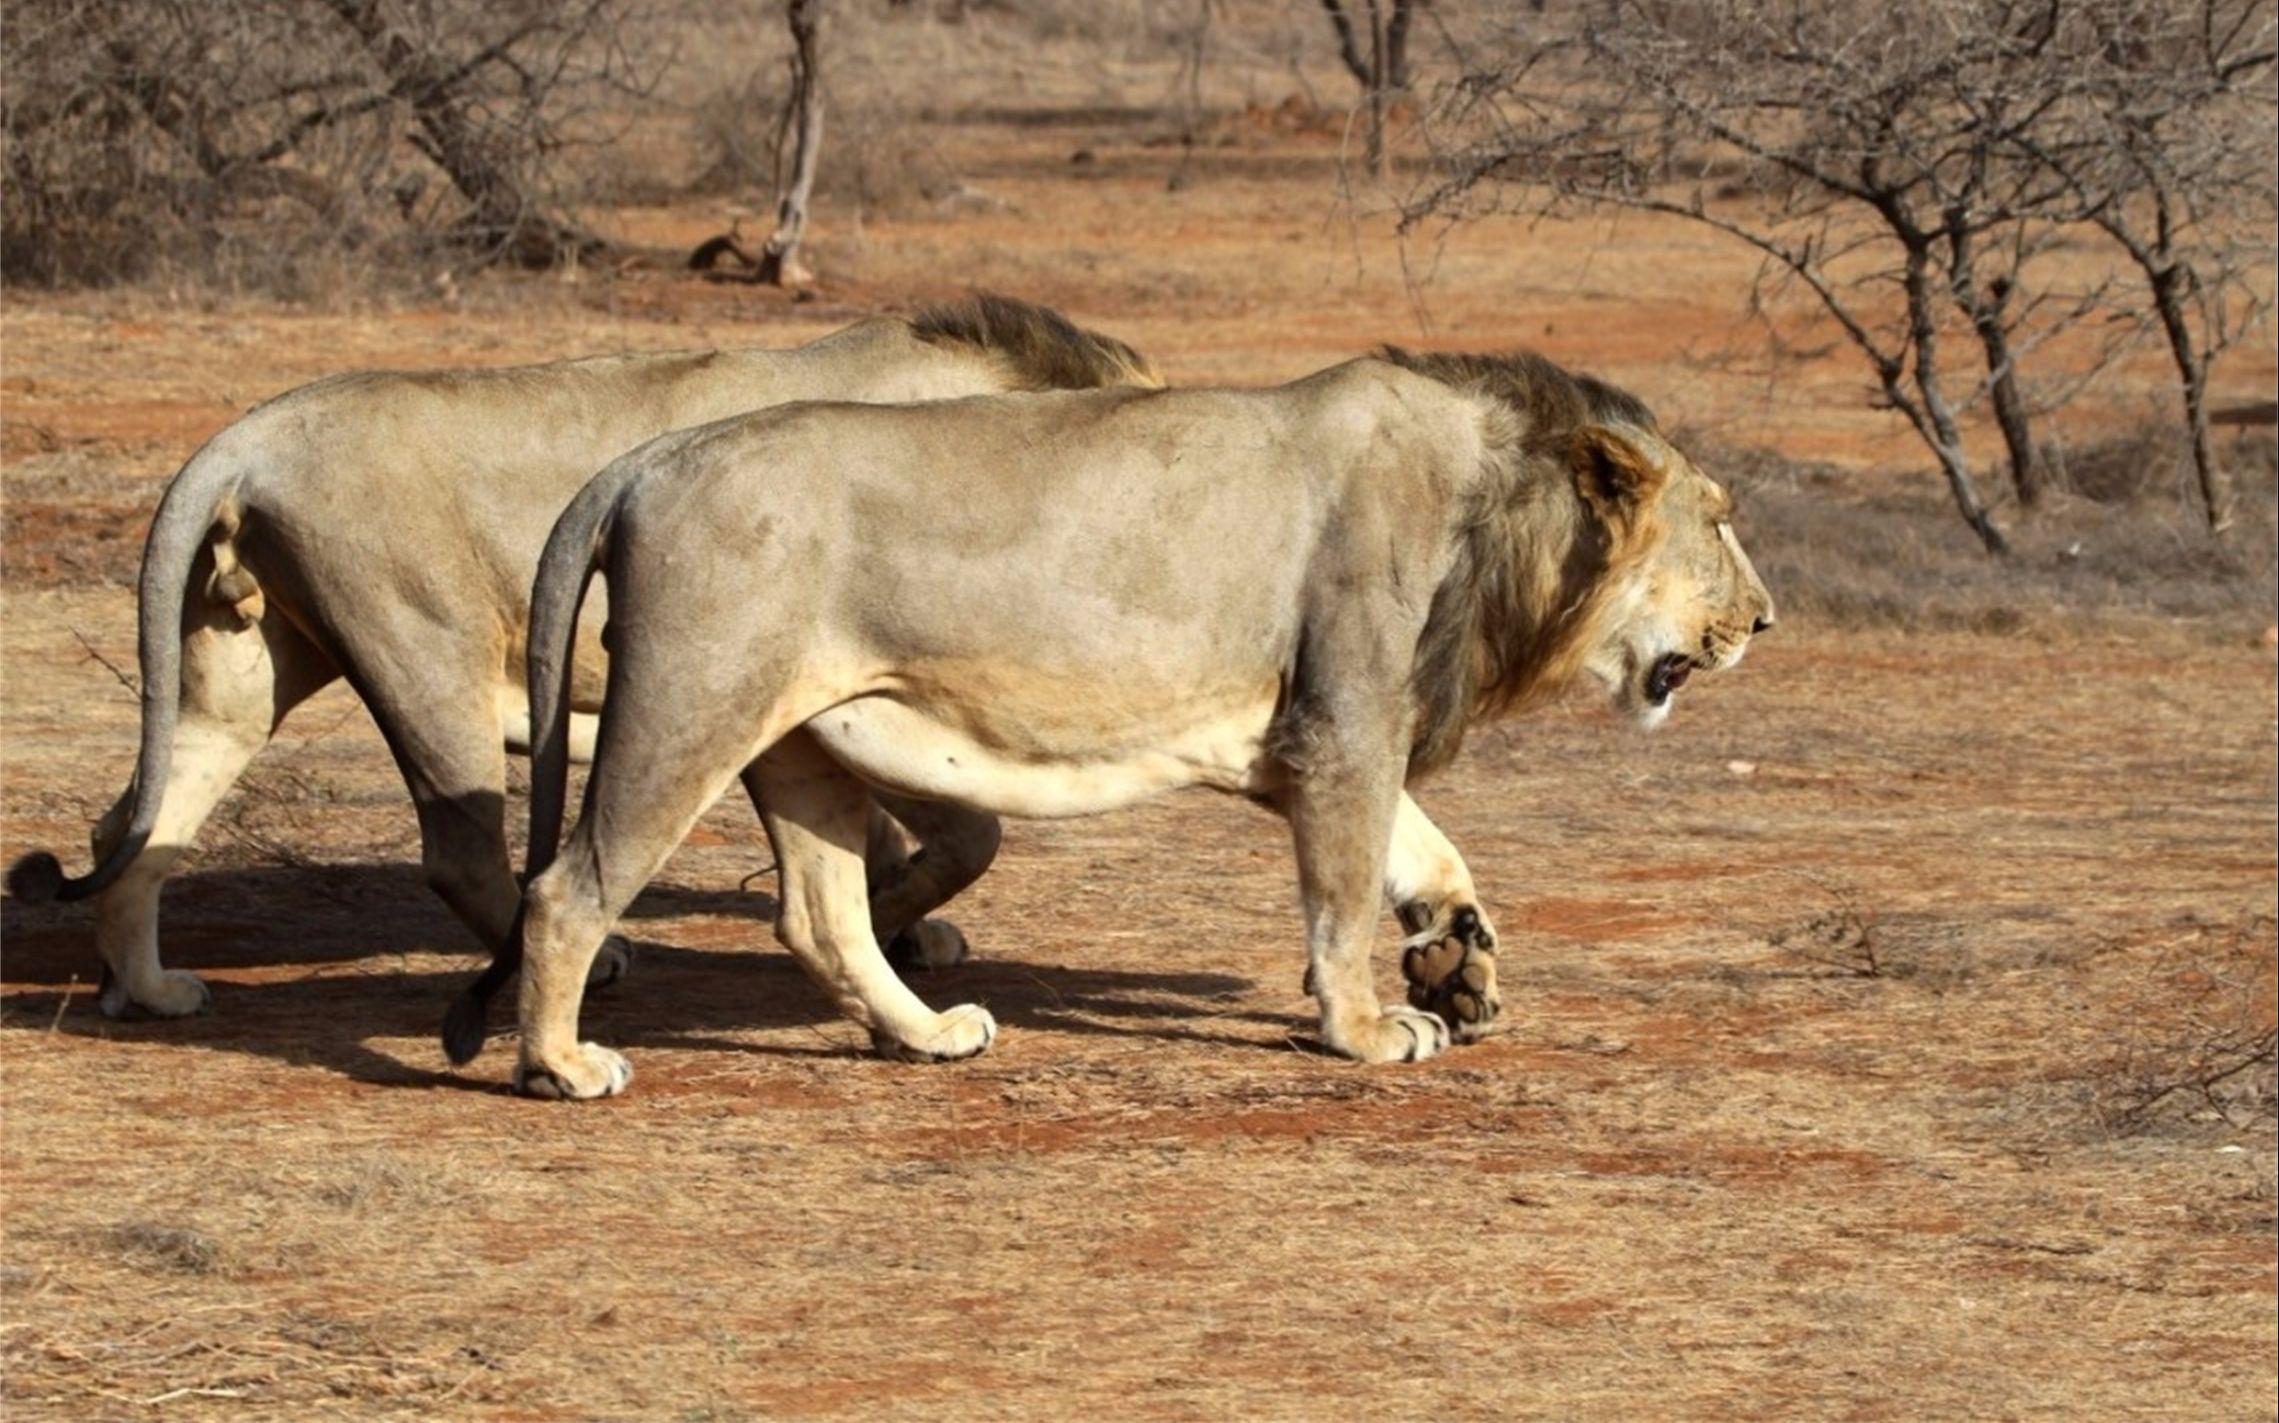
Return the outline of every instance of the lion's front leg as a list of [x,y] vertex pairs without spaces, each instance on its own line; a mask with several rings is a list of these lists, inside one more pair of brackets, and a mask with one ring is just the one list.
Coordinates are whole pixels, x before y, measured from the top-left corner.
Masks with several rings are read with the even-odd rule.
[[1443,834],[1405,794],[1396,817],[1385,873],[1385,893],[1406,932],[1401,963],[1411,1005],[1440,1015],[1460,1041],[1478,1040],[1500,1012],[1495,954],[1498,940],[1488,916],[1480,905],[1466,864]]
[[1309,938],[1309,982],[1319,1002],[1324,1040],[1337,1052],[1367,1062],[1420,1061],[1442,1052],[1453,1039],[1447,1024],[1431,1011],[1377,1002],[1370,957],[1380,899],[1380,882],[1400,793],[1397,765],[1391,757],[1369,757],[1359,763],[1341,761],[1330,768],[1310,767],[1297,780],[1287,798]]

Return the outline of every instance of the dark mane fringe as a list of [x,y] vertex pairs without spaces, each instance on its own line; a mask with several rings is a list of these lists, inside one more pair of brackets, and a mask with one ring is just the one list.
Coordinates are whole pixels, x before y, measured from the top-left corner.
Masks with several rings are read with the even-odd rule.
[[1588,424],[1630,425],[1657,434],[1659,426],[1651,410],[1634,395],[1587,373],[1571,372],[1536,352],[1524,350],[1501,353],[1448,353],[1414,352],[1387,344],[1378,349],[1382,359],[1455,387],[1475,390],[1500,400],[1521,420],[1523,436],[1533,442],[1548,439],[1563,446],[1574,430]]
[[910,322],[914,335],[926,342],[956,341],[1000,356],[1029,390],[1088,389],[1122,386],[1160,388],[1164,383],[1146,358],[1120,340],[1075,325],[1055,310],[992,294],[979,293],[962,301],[923,308]]
[[1653,412],[1631,394],[1589,375],[1572,373],[1532,351],[1487,355],[1414,353],[1387,345],[1380,354],[1393,364],[1496,400],[1512,418],[1508,427],[1491,433],[1488,477],[1481,481],[1459,527],[1454,561],[1433,597],[1410,678],[1419,713],[1410,758],[1410,775],[1426,775],[1454,759],[1473,720],[1521,711],[1561,688],[1580,668],[1609,589],[1617,585],[1625,565],[1647,553],[1651,541],[1610,527],[1589,512],[1573,489],[1575,436],[1589,425],[1627,426],[1658,435]]

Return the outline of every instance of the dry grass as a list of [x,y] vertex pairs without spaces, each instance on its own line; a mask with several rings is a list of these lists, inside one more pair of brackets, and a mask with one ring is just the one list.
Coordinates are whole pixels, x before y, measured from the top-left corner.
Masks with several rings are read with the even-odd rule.
[[2234,1126],[2272,1118],[2279,1108],[2274,1078],[2279,1066],[2279,1030],[2274,1027],[2269,971],[2274,920],[2263,913],[2233,926],[2193,925],[2173,938],[2133,1002],[2126,1027],[2099,1068],[2099,1115],[2117,1132],[2142,1132],[2176,1120]]
[[1935,482],[1925,477],[1874,479],[1828,463],[1801,462],[1762,449],[1724,450],[1709,438],[1696,457],[1742,493],[1742,525],[1783,610],[1841,626],[2008,632],[2077,622],[2084,617],[2204,620],[2231,637],[2259,633],[2279,599],[2279,494],[2272,436],[2262,429],[2233,436],[2223,447],[2242,494],[2239,524],[2224,547],[2213,547],[2185,490],[2166,429],[2150,425],[2094,441],[2058,468],[2060,484],[2035,511],[2007,510],[2017,552],[2007,560],[1990,560],[1965,530]]
[[[1007,1030],[986,1058],[935,1072],[876,1062],[768,938],[766,853],[747,808],[716,808],[630,917],[641,967],[589,1007],[591,1035],[630,1051],[642,1077],[624,1101],[555,1111],[505,1097],[505,1043],[461,1076],[444,1071],[432,1029],[469,959],[463,932],[420,886],[413,820],[383,745],[339,688],[296,714],[167,897],[168,955],[215,985],[216,1013],[177,1024],[108,1024],[93,1012],[86,913],[2,904],[0,1359],[9,1418],[1380,1417],[2263,1417],[2275,1383],[2268,1072],[2213,1073],[2271,1023],[2275,668],[2244,585],[2173,561],[2129,574],[2128,514],[2061,508],[2116,549],[2090,578],[2041,547],[2000,568],[1974,554],[1845,367],[1805,364],[1772,392],[1700,355],[1734,333],[1748,261],[1652,225],[1482,230],[1441,252],[1428,342],[1536,346],[1629,383],[1691,427],[1778,443],[1777,466],[1710,460],[1748,485],[1743,528],[1785,601],[1782,625],[1735,674],[1698,681],[1665,734],[1635,738],[1579,702],[1482,736],[1422,799],[1466,851],[1503,936],[1508,1023],[1489,1041],[1413,1071],[1359,1071],[1309,1050],[1285,833],[1245,806],[1197,795],[1098,820],[1015,826],[998,867],[957,909],[980,961],[917,984],[931,1002],[986,1002]],[[825,290],[801,306],[662,273],[468,285],[445,300],[316,312],[127,294],[11,304],[0,398],[6,847],[75,846],[125,774],[136,701],[98,658],[131,664],[133,553],[163,474],[249,401],[338,367],[515,361],[572,350],[786,341],[976,281],[1067,304],[1193,381],[1294,376],[1376,339],[1420,339],[1390,251],[1327,218],[1328,139],[1268,137],[1192,160],[1193,186],[1165,190],[1180,155],[1070,126],[968,134],[1010,207],[824,227]],[[714,211],[627,211],[624,226],[662,249],[712,230]],[[2242,351],[2234,381],[2266,381],[2269,354]],[[1093,176],[1069,178],[1067,152],[1098,140]],[[2031,635],[1977,632],[2009,603]]]
[[[592,1032],[633,1052],[643,1077],[621,1103],[552,1111],[500,1097],[504,1044],[463,1079],[443,1073],[429,1031],[463,959],[456,930],[419,887],[386,754],[361,725],[280,753],[299,774],[272,782],[329,870],[209,857],[170,905],[173,952],[217,984],[215,1016],[173,1025],[109,1025],[55,994],[85,963],[81,917],[7,905],[9,1390],[15,1416],[78,1416],[163,1395],[185,1416],[822,1417],[875,1412],[889,1396],[936,1416],[1379,1416],[1425,1397],[1445,1417],[1719,1416],[1747,1404],[1795,1417],[2249,1415],[2271,1384],[2269,1099],[2174,1092],[2138,1124],[2113,1119],[2114,1092],[2185,1063],[2166,1047],[2252,986],[2269,1027],[2269,740],[2238,735],[2271,705],[2269,663],[2187,638],[2032,643],[1955,634],[1803,633],[1698,689],[1666,735],[1640,742],[1579,705],[1483,738],[1426,801],[1470,853],[1503,929],[1511,1022],[1489,1042],[1412,1073],[1360,1072],[1307,1051],[1286,850],[1270,822],[1218,798],[1181,798],[1101,821],[1023,826],[959,916],[984,958],[918,985],[935,1002],[986,1001],[1009,1029],[988,1058],[936,1073],[871,1061],[758,926],[767,898],[734,888],[765,857],[747,811],[719,808],[635,914],[639,976],[591,1006]],[[17,622],[10,658],[94,699],[91,713],[12,693],[19,777],[99,795],[86,751],[120,742],[131,706]],[[28,595],[25,617],[92,617],[105,641],[125,630],[111,594]],[[2150,657],[2176,678],[2169,699],[2112,695]],[[9,801],[18,844],[70,819]]]

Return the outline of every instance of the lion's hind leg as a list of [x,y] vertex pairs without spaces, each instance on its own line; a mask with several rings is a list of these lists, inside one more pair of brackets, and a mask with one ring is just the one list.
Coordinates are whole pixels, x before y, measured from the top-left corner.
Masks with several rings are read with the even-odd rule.
[[[159,902],[164,880],[212,812],[289,711],[338,675],[322,653],[278,617],[247,623],[226,607],[200,609],[183,639],[181,705],[157,820],[145,848],[96,901],[96,939],[105,967],[98,1005],[108,1017],[180,1017],[205,1009],[211,994],[195,975],[163,966],[159,942]],[[94,831],[94,850],[99,861],[125,829],[132,789]]]
[[872,804],[869,789],[803,732],[792,732],[746,769],[746,783],[762,812],[778,861],[782,904],[777,935],[847,1016],[869,1028],[880,1054],[909,1061],[943,1062],[974,1056],[987,1049],[997,1032],[993,1017],[971,1003],[936,1014],[895,975],[875,937],[865,881],[865,855]]
[[[520,902],[519,931],[523,949],[518,1004],[521,1041],[514,1083],[526,1095],[576,1100],[613,1095],[630,1084],[632,1069],[622,1055],[578,1038],[579,1013],[590,970],[609,930],[714,800],[797,713],[778,708],[754,726],[745,712],[777,700],[763,680],[732,689],[694,709],[671,694],[677,683],[663,668],[644,674],[628,655],[617,667],[581,815],[555,858],[529,882]],[[860,887],[859,821],[855,873]]]

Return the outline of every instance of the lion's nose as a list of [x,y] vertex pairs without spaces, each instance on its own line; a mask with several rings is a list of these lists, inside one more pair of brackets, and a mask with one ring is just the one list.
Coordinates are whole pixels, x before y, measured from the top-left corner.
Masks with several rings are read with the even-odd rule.
[[1758,615],[1754,620],[1752,634],[1761,634],[1771,629],[1774,625],[1771,615]]

